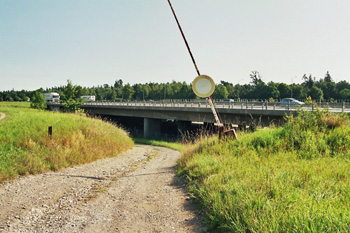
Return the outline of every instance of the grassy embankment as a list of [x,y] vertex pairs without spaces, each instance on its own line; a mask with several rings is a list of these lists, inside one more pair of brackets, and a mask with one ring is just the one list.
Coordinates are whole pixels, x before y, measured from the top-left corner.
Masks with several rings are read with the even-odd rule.
[[193,194],[205,208],[211,227],[222,229],[226,232],[350,232],[350,127],[348,117],[344,115],[337,115],[319,111],[315,112],[301,112],[298,117],[289,118],[287,124],[280,128],[260,130],[254,133],[241,135],[238,141],[220,141],[216,138],[206,138],[187,148],[182,156],[179,166],[179,172],[188,176]]
[[[29,108],[29,103],[10,103],[0,102],[0,112],[6,113],[6,117],[0,121],[0,182],[13,178],[19,175],[34,174],[90,162],[107,157],[112,157],[128,149],[133,147],[133,141],[128,136],[126,132],[108,123],[72,114],[64,114],[45,111],[40,111]],[[50,138],[48,134],[48,126],[53,126],[53,134]]]

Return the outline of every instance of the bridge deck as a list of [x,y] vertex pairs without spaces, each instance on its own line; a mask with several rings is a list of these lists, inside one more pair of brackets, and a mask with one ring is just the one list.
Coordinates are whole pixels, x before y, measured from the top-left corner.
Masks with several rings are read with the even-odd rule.
[[[214,120],[209,104],[205,102],[153,102],[87,102],[81,107],[91,114],[137,117],[160,119],[165,119],[185,121],[208,122],[212,123]],[[259,118],[269,122],[269,121],[283,118],[286,115],[295,114],[300,109],[307,111],[315,110],[314,105],[304,105],[300,106],[290,105],[281,105],[278,103],[256,102],[218,102],[215,105],[224,123],[233,123],[237,124],[244,121],[247,122]],[[350,114],[350,106],[346,106],[342,104],[328,104],[324,104],[320,107],[327,108],[332,112],[345,112]],[[50,103],[51,106],[60,106],[60,104]]]

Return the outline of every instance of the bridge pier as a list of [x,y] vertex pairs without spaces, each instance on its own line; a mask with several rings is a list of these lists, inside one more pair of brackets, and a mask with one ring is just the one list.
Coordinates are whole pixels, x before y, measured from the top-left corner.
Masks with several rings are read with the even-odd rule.
[[59,105],[48,105],[47,108],[48,110],[56,112],[60,112],[61,110],[61,106]]
[[161,132],[161,120],[159,119],[148,118],[144,118],[144,137],[146,138],[159,137]]

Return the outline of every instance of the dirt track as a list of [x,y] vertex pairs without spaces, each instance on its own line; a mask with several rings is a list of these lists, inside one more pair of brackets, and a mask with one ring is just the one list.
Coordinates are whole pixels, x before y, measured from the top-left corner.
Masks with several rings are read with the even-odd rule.
[[164,148],[142,145],[124,153],[118,157],[97,161],[93,163],[77,167],[65,169],[59,172],[24,177],[11,182],[0,185],[0,232],[205,232],[202,216],[186,193],[180,180],[175,176],[174,169],[177,159],[181,156],[179,152]]

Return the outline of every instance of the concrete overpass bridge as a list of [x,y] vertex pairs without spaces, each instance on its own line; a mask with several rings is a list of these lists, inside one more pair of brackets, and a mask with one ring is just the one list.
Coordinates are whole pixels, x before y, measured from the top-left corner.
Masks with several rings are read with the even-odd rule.
[[[145,137],[153,137],[160,134],[162,121],[168,120],[177,122],[178,130],[186,130],[191,123],[214,124],[215,120],[209,105],[205,101],[187,102],[180,101],[168,102],[146,102],[86,102],[82,106],[86,113],[93,115],[143,118],[143,129]],[[279,103],[257,102],[217,102],[215,105],[224,124],[231,124],[245,127],[247,125],[253,127],[259,124],[265,126],[272,123],[276,124],[280,124],[284,116],[297,113],[298,106],[286,105],[280,105]],[[350,109],[343,104],[333,105],[325,104],[320,107],[327,107],[334,112],[345,112],[350,113]],[[48,105],[51,110],[58,110],[63,105],[55,103],[49,103]],[[303,105],[302,109],[311,111],[315,108],[311,105]]]

